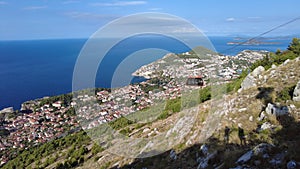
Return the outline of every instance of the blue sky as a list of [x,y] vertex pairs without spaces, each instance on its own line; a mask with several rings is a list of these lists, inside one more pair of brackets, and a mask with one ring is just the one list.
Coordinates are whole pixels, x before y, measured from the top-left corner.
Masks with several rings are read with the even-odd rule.
[[[104,25],[114,20],[123,16],[144,12],[158,12],[167,13],[181,17],[189,21],[203,31],[206,35],[213,36],[238,36],[254,36],[295,18],[300,17],[300,0],[287,0],[283,1],[277,0],[209,0],[202,1],[198,0],[130,0],[39,0],[28,0],[24,1],[16,0],[0,0],[0,40],[31,39],[46,39],[69,38],[87,38]],[[265,36],[271,36],[300,35],[300,19]]]

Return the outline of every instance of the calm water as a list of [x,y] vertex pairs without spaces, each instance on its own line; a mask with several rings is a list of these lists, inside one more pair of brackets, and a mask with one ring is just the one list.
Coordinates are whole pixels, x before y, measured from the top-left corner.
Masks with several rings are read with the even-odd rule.
[[[79,53],[81,49],[86,41],[85,39],[74,39],[70,40],[44,40],[22,41],[0,41],[0,109],[7,107],[12,106],[16,109],[20,109],[20,104],[25,101],[43,97],[67,93],[72,91],[72,79],[74,66]],[[146,54],[150,55],[139,60],[134,58],[125,63],[124,70],[121,75],[117,78],[117,84],[120,86],[128,84],[126,79],[130,78],[132,82],[136,82],[143,81],[143,78],[132,78],[131,73],[140,66],[153,61],[161,57],[168,52],[179,53],[189,51],[188,47],[172,39],[163,37],[154,37],[146,39],[141,37],[126,40],[114,47],[106,56],[99,68],[95,85],[98,87],[109,87],[113,74],[120,63],[131,53],[142,49],[151,48],[158,48],[166,50],[149,53]],[[226,44],[233,39],[229,37],[211,37],[210,39],[218,52],[234,55],[245,49],[258,50],[264,50],[275,51],[279,49],[285,50],[291,39],[276,40],[281,44],[271,45],[241,46],[228,50],[231,46]],[[126,66],[129,62],[130,66]]]

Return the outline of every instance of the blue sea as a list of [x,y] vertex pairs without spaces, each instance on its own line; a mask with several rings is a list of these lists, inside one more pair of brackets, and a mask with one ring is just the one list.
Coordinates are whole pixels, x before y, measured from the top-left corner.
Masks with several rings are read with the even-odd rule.
[[[0,109],[12,106],[16,109],[19,109],[21,104],[26,101],[47,96],[52,96],[72,92],[72,86],[73,71],[77,58],[87,39],[65,39],[63,40],[31,40],[9,41],[0,41]],[[126,60],[127,56],[139,50],[152,48],[155,49],[164,49],[159,51],[148,52],[146,58],[144,55],[142,59],[130,59],[123,63],[123,67],[125,68],[117,78],[117,86],[127,85],[129,77],[131,83],[139,82],[146,79],[130,76],[134,70],[143,65],[151,62],[160,58],[169,52],[178,53],[189,51],[189,47],[173,39],[165,37],[139,37],[126,39],[111,49],[106,55],[99,67],[95,82],[95,87],[111,87],[111,83],[114,73],[122,61]],[[244,45],[234,47],[226,43],[233,41],[233,37],[209,37],[217,52],[230,55],[234,55],[241,51],[246,49],[275,51],[278,49],[285,50],[292,38],[284,38],[273,40],[280,43],[273,45]]]

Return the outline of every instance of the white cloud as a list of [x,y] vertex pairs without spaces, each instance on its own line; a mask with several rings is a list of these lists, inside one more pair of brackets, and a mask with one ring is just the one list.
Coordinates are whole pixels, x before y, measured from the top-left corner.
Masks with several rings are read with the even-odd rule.
[[116,17],[118,16],[108,15],[98,14],[87,12],[79,12],[73,11],[75,12],[71,12],[65,13],[65,15],[75,19],[106,19],[110,20],[118,18]]
[[228,22],[234,22],[236,19],[232,17],[228,18],[225,20]]
[[44,9],[48,7],[46,6],[29,6],[27,7],[22,8],[25,10],[35,10]]
[[62,2],[62,4],[72,4],[80,2],[76,0],[70,0]]
[[4,1],[0,1],[0,5],[4,5],[8,4],[8,3]]
[[145,1],[117,1],[119,2],[105,3],[94,3],[90,5],[95,6],[125,6],[136,5],[140,5],[147,4],[147,2]]

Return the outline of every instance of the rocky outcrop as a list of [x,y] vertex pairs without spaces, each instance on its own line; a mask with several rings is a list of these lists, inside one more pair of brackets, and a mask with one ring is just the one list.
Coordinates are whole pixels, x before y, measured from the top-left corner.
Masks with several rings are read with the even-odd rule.
[[262,73],[265,71],[264,67],[260,66],[258,67],[254,70],[254,71],[247,75],[247,76],[244,80],[241,85],[241,90],[243,90],[248,89],[252,87],[256,87],[257,85],[257,79],[262,77]]
[[259,156],[266,157],[266,154],[275,146],[267,143],[262,143],[256,146],[251,150],[241,156],[236,162],[238,164],[243,164],[249,161],[254,156]]
[[202,156],[198,158],[197,159],[198,166],[197,169],[203,169],[208,167],[208,164],[209,160],[210,160],[216,157],[217,153],[217,151],[215,151],[211,153],[209,153],[208,148],[209,147],[205,144],[203,144],[200,149],[203,155],[204,156]]
[[3,113],[13,113],[14,111],[13,107],[7,107],[9,108],[5,108],[1,110],[0,109],[0,114]]
[[287,165],[287,169],[295,169],[299,167],[300,166],[296,164],[298,163],[292,160],[288,162]]
[[260,77],[258,76],[261,75],[265,70],[265,68],[261,66],[258,66],[257,68],[253,70],[252,75],[252,76],[256,77]]
[[287,106],[279,106],[269,103],[268,102],[267,109],[266,107],[265,111],[267,114],[276,116],[276,117],[288,114],[289,112],[289,110]]
[[293,93],[293,101],[295,101],[299,102],[300,100],[300,81],[299,81],[296,86]]
[[171,150],[170,153],[170,155],[169,155],[172,160],[176,160],[177,159],[177,155],[175,151],[173,150]]
[[241,156],[236,162],[238,164],[242,164],[247,162],[252,158],[253,154],[253,150],[251,150]]
[[268,122],[264,122],[257,130],[259,132],[265,130],[270,129],[274,126],[272,124]]

